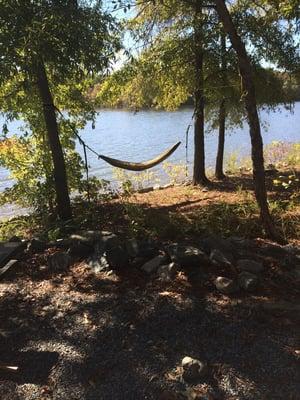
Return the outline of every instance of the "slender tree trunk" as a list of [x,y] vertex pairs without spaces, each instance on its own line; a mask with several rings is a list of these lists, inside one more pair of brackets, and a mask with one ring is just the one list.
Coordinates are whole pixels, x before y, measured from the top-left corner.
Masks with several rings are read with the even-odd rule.
[[195,69],[196,87],[194,96],[195,104],[194,142],[194,159],[193,182],[194,185],[205,185],[209,183],[205,173],[205,153],[204,130],[204,88],[203,65],[203,30],[201,18],[202,16],[202,2],[199,2],[195,11],[194,30],[194,53]]
[[40,62],[37,68],[37,84],[41,101],[43,105],[43,111],[46,127],[48,140],[53,162],[53,172],[56,195],[57,207],[57,211],[59,216],[62,220],[66,220],[72,217],[71,207],[67,181],[66,168],[61,143],[60,143],[58,127],[56,117],[55,109],[44,64]]
[[243,42],[238,34],[224,0],[215,0],[216,9],[225,31],[229,36],[233,47],[237,54],[244,94],[245,106],[247,113],[251,139],[252,149],[253,175],[255,194],[260,209],[260,213],[263,225],[268,236],[276,240],[282,240],[275,227],[269,211],[267,199],[267,194],[265,182],[265,176],[263,150],[263,144],[260,127],[259,117],[257,111],[255,89],[253,79],[251,64]]
[[225,123],[226,115],[225,100],[224,98],[220,100],[219,111],[219,125],[218,146],[215,173],[216,178],[221,180],[225,178],[225,175],[223,171],[224,150],[225,142]]
[[[219,109],[219,125],[218,146],[216,162],[215,175],[217,179],[224,179],[225,175],[223,171],[224,150],[225,142],[225,132],[226,110],[226,105],[225,96],[220,100]],[[223,86],[225,87],[227,82],[226,70],[227,66],[226,59],[226,37],[224,32],[222,32],[220,39],[221,64],[221,68],[222,82]]]

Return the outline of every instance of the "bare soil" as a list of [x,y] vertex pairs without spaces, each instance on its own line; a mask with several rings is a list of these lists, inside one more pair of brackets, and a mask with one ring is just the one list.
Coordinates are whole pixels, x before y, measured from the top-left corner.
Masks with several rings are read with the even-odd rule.
[[[228,296],[218,292],[213,285],[214,277],[227,272],[217,267],[205,267],[197,274],[178,273],[174,281],[168,283],[149,276],[130,266],[124,270],[94,274],[83,261],[75,263],[64,273],[52,273],[47,266],[48,250],[41,254],[28,254],[17,267],[6,274],[0,282],[0,400],[132,400],[183,399],[256,400],[281,399],[298,400],[300,391],[299,284],[283,278],[279,257],[265,258],[266,268],[256,292]],[[180,231],[180,223],[171,225],[171,229],[162,230],[177,214],[194,220],[199,209],[209,212],[217,204],[240,204],[242,198],[236,190],[242,181],[226,182],[215,182],[208,192],[200,188],[176,187],[132,196],[126,203],[141,206],[148,223],[152,222],[158,239],[171,240],[195,239],[194,231]],[[124,207],[124,200],[114,200],[107,204],[99,204],[93,215],[94,224],[99,229],[107,229],[126,235],[131,221]],[[181,379],[181,361],[186,355],[205,361],[208,365],[208,375],[191,386]],[[252,184],[247,176],[242,178],[243,188],[252,195]],[[299,209],[294,209],[292,218],[299,218]],[[265,307],[276,304],[284,304],[280,309]],[[266,243],[265,239],[257,239],[256,243],[262,246]],[[3,366],[17,366],[18,370],[9,370]],[[275,193],[276,197],[287,196],[286,192]],[[241,232],[237,224],[232,234]],[[86,227],[95,228],[89,220]],[[256,236],[253,229],[248,236]]]

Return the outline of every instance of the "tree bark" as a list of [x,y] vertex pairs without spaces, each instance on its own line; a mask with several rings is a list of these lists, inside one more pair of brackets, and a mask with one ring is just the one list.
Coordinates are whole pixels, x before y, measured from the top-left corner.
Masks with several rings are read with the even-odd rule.
[[[215,173],[216,178],[221,180],[225,178],[225,175],[223,171],[224,150],[225,142],[225,132],[226,110],[226,105],[225,96],[220,100],[219,109],[219,125],[218,146]],[[223,31],[220,38],[220,46],[221,60],[220,64],[221,68],[222,84],[225,88],[227,82],[226,71],[227,66],[226,59],[226,37]]]
[[47,133],[48,140],[53,162],[53,172],[56,196],[57,208],[57,213],[62,220],[67,220],[71,218],[72,214],[69,193],[68,189],[66,167],[62,148],[59,137],[59,132],[56,117],[55,109],[44,64],[40,62],[37,67],[37,85],[40,97],[43,107],[43,111]]
[[221,180],[225,178],[225,175],[223,171],[224,150],[225,142],[225,123],[226,115],[225,100],[224,98],[220,100],[219,111],[219,127],[218,142],[218,146],[216,162],[215,175],[217,179]]
[[205,173],[205,152],[204,129],[204,104],[205,102],[204,97],[203,56],[203,28],[201,19],[202,13],[202,2],[198,2],[195,10],[194,29],[194,52],[195,72],[196,86],[194,94],[195,106],[194,140],[194,158],[193,181],[193,185],[207,185],[209,181]]
[[267,195],[265,180],[265,175],[263,151],[263,143],[261,134],[260,125],[257,109],[256,100],[255,89],[252,72],[251,64],[243,42],[238,34],[224,0],[214,0],[219,18],[222,22],[225,31],[228,35],[237,55],[242,82],[243,89],[243,93],[250,131],[252,151],[253,174],[255,194],[260,210],[261,219],[267,235],[274,240],[282,241],[282,239],[276,230],[268,208]]

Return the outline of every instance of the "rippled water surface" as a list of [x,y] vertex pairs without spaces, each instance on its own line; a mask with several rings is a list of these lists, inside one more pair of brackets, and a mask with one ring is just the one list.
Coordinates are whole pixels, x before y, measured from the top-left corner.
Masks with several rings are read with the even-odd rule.
[[[142,111],[135,114],[129,111],[117,110],[104,110],[99,112],[96,123],[96,129],[92,129],[89,123],[81,133],[83,139],[98,152],[119,159],[134,161],[140,161],[152,158],[179,140],[183,143],[169,159],[169,161],[176,163],[186,160],[185,139],[186,128],[190,124],[193,111],[190,107],[175,112],[155,111]],[[295,106],[293,114],[283,107],[275,112],[260,111],[261,120],[264,124],[263,137],[265,145],[275,140],[295,142],[300,140],[300,101]],[[250,144],[248,127],[246,123],[242,128],[235,128],[227,132],[225,151],[229,153],[236,151],[244,155],[249,154]],[[112,181],[112,167],[100,160],[93,154],[89,152],[89,162],[92,174]],[[206,135],[206,155],[207,166],[213,166],[217,147],[217,132],[211,132]],[[9,177],[9,172],[0,168],[0,191],[13,184]],[[192,129],[190,129],[188,144],[188,159],[192,162],[193,154],[193,140]],[[10,133],[18,133],[22,124],[19,120],[9,124]],[[10,206],[1,210],[1,214],[11,214],[14,210]],[[162,171],[161,165],[153,169],[160,175]],[[78,146],[78,151],[82,152],[81,146]],[[0,119],[0,124],[4,122]]]

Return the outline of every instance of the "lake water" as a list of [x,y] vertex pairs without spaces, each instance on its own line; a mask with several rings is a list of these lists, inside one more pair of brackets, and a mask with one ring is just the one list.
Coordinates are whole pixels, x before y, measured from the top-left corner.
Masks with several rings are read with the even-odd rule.
[[[106,110],[100,111],[96,121],[96,126],[93,130],[91,124],[87,125],[81,133],[82,138],[99,153],[123,160],[140,161],[151,159],[178,141],[183,143],[168,160],[173,163],[185,162],[186,157],[185,140],[187,126],[191,123],[191,119],[193,112],[193,108],[186,108],[175,112],[155,111],[141,111],[137,113],[121,110]],[[274,112],[261,111],[260,116],[264,126],[262,133],[265,145],[275,140],[280,141],[295,142],[300,141],[300,102],[297,102],[292,113],[283,107]],[[231,153],[236,151],[244,155],[250,154],[250,143],[248,125],[244,124],[243,128],[236,128],[228,131],[226,136],[225,153]],[[113,180],[112,167],[89,152],[90,174],[104,179]],[[217,132],[209,132],[206,136],[206,163],[208,167],[214,165],[217,146]],[[7,187],[12,185],[8,171],[0,168],[0,191]],[[190,169],[193,158],[193,127],[189,131],[188,150],[188,157]],[[9,125],[10,133],[18,133],[21,124],[18,120]],[[14,208],[8,206],[1,210],[1,214],[9,215],[15,212]],[[161,165],[153,169],[163,179],[163,171]],[[82,154],[82,148],[78,144],[78,151]],[[5,121],[0,119],[0,126]]]

